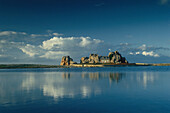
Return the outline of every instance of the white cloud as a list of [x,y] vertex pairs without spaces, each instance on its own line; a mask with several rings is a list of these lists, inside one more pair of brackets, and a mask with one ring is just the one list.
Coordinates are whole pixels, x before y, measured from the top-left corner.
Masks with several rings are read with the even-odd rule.
[[7,36],[13,34],[17,34],[17,32],[11,31],[1,31],[0,34],[0,36]]
[[154,51],[146,52],[148,51],[144,51],[140,52],[129,52],[130,55],[141,55],[155,57],[160,57],[160,55],[156,53],[152,52]]
[[68,55],[69,53],[68,52],[60,51],[48,51],[44,53],[45,54],[39,57],[49,59],[55,59],[60,58],[64,55]]
[[62,36],[64,34],[57,33],[53,33],[54,36]]
[[0,43],[6,43],[8,41],[4,40],[0,40]]
[[81,42],[79,43],[80,47],[84,47],[91,44],[93,42],[90,41],[90,37],[81,37]]
[[[166,54],[165,56],[165,53],[163,51],[167,50],[166,51],[168,50],[169,52],[170,49],[165,47],[161,47],[147,46],[146,44],[142,44],[144,45],[137,47],[133,47],[125,49],[124,51],[128,51],[128,54],[131,55],[138,55],[149,56],[154,57],[167,56]],[[162,54],[163,52],[164,54]]]
[[[54,37],[50,39],[42,42],[42,44],[40,45],[35,46],[35,45],[28,44],[25,46],[20,47],[20,48],[22,51],[24,53],[30,56],[30,57],[34,57],[35,55],[40,58],[53,59],[59,59],[63,56],[66,55],[70,55],[72,57],[77,57],[78,55],[85,54],[85,52],[86,50],[90,48],[91,49],[98,49],[94,47],[97,47],[100,43],[104,42],[98,39],[92,39],[89,37],[64,37],[66,38],[60,37]],[[84,52],[82,52],[83,50]]]
[[92,45],[96,45],[103,42],[102,40],[96,39],[92,39],[89,37],[80,37],[81,40],[79,44],[80,47],[86,47]]
[[133,52],[129,52],[130,55],[134,55],[134,53]]
[[105,41],[97,39],[93,39],[93,42],[96,44],[103,43]]
[[140,52],[136,52],[136,55],[140,54]]
[[159,55],[154,53],[153,51],[147,52],[148,51],[144,51],[143,50],[142,55],[147,56],[159,57]]
[[48,37],[50,35],[46,35],[36,34],[32,34],[29,36],[34,37]]
[[21,49],[23,53],[25,53],[31,57],[35,57],[34,56],[39,54],[39,52],[38,52],[36,47],[32,45],[28,44],[26,46],[22,47],[19,48]]
[[0,36],[5,36],[16,35],[21,34],[19,35],[24,35],[28,34],[24,32],[20,32],[10,31],[1,31],[0,34]]
[[41,47],[44,49],[49,50],[56,48],[65,49],[63,48],[67,49],[65,48],[69,49],[79,47],[86,47],[94,45],[96,45],[103,42],[103,41],[96,39],[92,39],[89,37],[65,37],[67,38],[59,37],[54,37],[49,40],[43,41],[43,43]]
[[145,44],[143,44],[143,45],[139,47],[139,49],[144,50],[148,49],[147,48]]
[[63,45],[64,45],[64,42],[68,42],[74,39],[72,38],[74,37],[65,38],[59,37],[61,38],[55,37],[54,37],[49,40],[43,41],[43,43],[41,47],[44,49],[50,50],[51,49],[54,47],[58,48]]
[[25,35],[26,35],[28,34],[24,32],[20,32],[20,34]]

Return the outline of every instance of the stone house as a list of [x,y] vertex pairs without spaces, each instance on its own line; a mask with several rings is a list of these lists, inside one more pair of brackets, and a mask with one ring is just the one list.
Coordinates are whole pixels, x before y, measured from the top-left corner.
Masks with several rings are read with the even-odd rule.
[[100,58],[100,63],[110,63],[110,58],[107,56],[102,56],[98,57]]

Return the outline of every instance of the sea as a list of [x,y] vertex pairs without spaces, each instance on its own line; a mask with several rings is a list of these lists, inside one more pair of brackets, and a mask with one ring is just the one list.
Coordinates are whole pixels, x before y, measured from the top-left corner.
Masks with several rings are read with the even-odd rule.
[[170,113],[170,66],[131,66],[129,67],[109,67],[77,68],[47,68],[25,69],[0,69],[0,113]]

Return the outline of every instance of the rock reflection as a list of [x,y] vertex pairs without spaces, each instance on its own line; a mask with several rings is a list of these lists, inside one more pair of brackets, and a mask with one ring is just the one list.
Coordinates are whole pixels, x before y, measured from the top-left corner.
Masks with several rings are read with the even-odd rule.
[[70,76],[70,72],[64,72],[62,75],[63,78],[66,79],[70,79],[71,75]]
[[118,83],[121,79],[122,81],[123,76],[125,76],[125,74],[121,73],[110,73],[109,78],[110,81],[113,82],[111,81],[116,81]]
[[91,80],[97,80],[105,78],[108,78],[110,82],[114,81],[118,83],[121,79],[122,80],[123,77],[125,77],[125,73],[116,73],[108,72],[110,73],[106,72],[102,72],[98,73],[100,72],[96,72],[94,73],[82,73],[82,78],[89,78]]

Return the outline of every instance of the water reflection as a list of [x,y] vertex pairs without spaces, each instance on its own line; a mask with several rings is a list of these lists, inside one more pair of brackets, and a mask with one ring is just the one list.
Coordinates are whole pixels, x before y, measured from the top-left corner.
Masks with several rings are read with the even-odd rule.
[[[91,80],[97,80],[105,78],[109,78],[110,82],[111,81],[119,82],[122,78],[124,75],[125,77],[125,73],[115,73],[109,72],[111,73],[103,72],[95,72],[91,73],[83,72],[81,75],[83,79],[88,78]],[[62,75],[63,78],[67,80],[70,80],[71,76],[71,73],[69,72],[64,72]]]
[[[107,83],[111,81],[113,81],[117,82],[122,79],[125,74],[121,73],[116,73],[100,72],[90,73],[86,72],[78,73],[67,72],[63,72],[62,74],[61,72],[61,77],[57,75],[58,76],[46,76],[45,81],[42,87],[41,86],[41,90],[43,90],[43,94],[46,96],[51,96],[55,98],[56,101],[59,98],[63,98],[64,96],[73,97],[78,94],[82,95],[83,98],[88,97],[92,94],[96,95],[101,93],[103,89],[102,87],[105,85],[109,85]],[[97,81],[101,80],[104,79],[104,85],[97,82],[94,84],[93,85],[91,81]],[[106,78],[108,81],[105,80]]]
[[62,77],[65,79],[70,79],[71,75],[70,76],[70,72],[63,72]]
[[[58,99],[67,97],[68,98],[73,98],[76,96],[80,96],[80,98],[87,98],[91,96],[99,95],[106,92],[111,91],[115,88],[123,87],[125,88],[129,87],[138,88],[137,85],[142,86],[147,89],[147,85],[154,82],[157,78],[158,80],[158,75],[155,74],[151,72],[133,73],[128,73],[100,72],[21,72],[23,73],[19,72],[11,73],[5,72],[0,74],[0,104],[14,104],[19,101],[19,102],[23,103],[28,100],[34,100],[41,99],[45,97],[51,97],[56,101],[58,101]],[[115,83],[117,84],[112,84]]]

